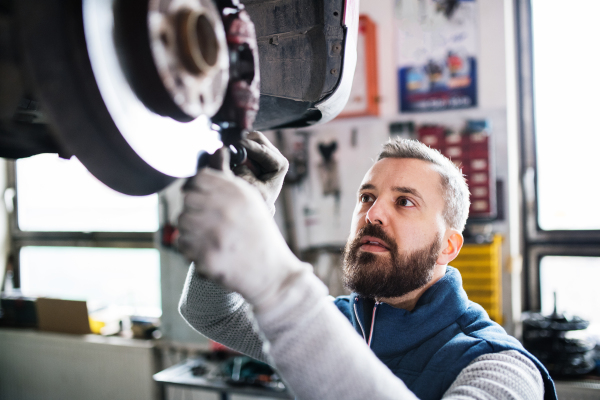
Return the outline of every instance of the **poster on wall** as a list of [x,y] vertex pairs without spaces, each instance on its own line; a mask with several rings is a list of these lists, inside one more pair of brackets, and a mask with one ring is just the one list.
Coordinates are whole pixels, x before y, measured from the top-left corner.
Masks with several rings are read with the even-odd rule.
[[399,103],[401,112],[426,112],[477,107],[477,39],[478,33],[477,4],[475,0],[396,0]]

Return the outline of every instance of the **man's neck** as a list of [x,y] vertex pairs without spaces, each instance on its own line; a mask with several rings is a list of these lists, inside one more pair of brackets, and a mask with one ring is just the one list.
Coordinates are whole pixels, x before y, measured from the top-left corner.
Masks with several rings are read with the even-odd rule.
[[386,298],[378,298],[377,301],[385,303],[393,307],[407,310],[408,311],[412,311],[416,305],[419,299],[424,292],[442,278],[445,274],[447,265],[436,265],[434,268],[433,278],[427,284],[400,297]]

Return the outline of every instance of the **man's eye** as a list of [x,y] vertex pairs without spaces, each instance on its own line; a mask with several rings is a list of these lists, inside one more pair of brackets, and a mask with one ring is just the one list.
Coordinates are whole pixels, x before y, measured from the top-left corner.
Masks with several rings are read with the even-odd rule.
[[359,197],[359,201],[362,203],[366,203],[371,201],[371,196],[367,194],[361,194]]
[[406,198],[401,198],[398,200],[398,204],[401,206],[406,207],[414,207],[415,205],[412,201]]

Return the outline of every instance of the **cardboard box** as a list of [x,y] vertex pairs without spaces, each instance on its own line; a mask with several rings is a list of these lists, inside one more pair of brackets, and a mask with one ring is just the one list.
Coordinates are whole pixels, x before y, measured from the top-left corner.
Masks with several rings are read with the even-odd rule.
[[38,329],[43,331],[78,334],[87,334],[91,333],[88,314],[87,305],[85,301],[79,301],[44,298],[38,298],[36,302],[38,321]]

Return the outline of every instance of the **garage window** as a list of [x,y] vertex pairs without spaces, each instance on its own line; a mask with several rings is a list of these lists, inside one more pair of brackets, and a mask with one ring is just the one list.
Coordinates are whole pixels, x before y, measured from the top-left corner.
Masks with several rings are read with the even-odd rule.
[[572,0],[567,6],[561,1],[531,0],[532,61],[535,143],[537,171],[538,217],[540,230],[549,231],[572,230],[600,230],[600,213],[590,212],[596,208],[600,194],[600,186],[590,174],[598,174],[600,167],[597,153],[600,146],[600,129],[597,123],[597,114],[600,107],[600,75],[587,69],[600,64],[600,55],[596,41],[600,34],[600,26],[597,22],[597,17],[600,12],[600,2],[585,0]]
[[18,227],[21,231],[38,232],[156,232],[158,228],[158,195],[138,197],[124,195],[107,187],[90,174],[76,158],[65,160],[50,154],[43,154],[37,156],[17,161],[16,175],[18,193],[17,200],[17,215]]
[[600,6],[598,1],[574,0],[567,4],[557,0],[519,0],[517,10],[519,46],[521,134],[523,146],[522,167],[526,264],[526,287],[525,308],[549,314],[553,311],[554,293],[557,298],[557,311],[581,316],[590,320],[592,332],[600,323],[595,284],[600,277],[600,214],[597,209],[600,187],[597,183],[600,164],[597,153],[600,146],[600,129],[596,121],[600,103],[600,78],[597,74],[585,72],[600,62],[600,52],[597,48],[596,39],[600,34],[600,26],[596,21]]
[[600,280],[600,257],[566,256],[543,256],[540,261],[540,280],[542,313],[547,316],[553,312],[554,302],[554,294],[556,294],[557,310],[570,311],[583,318],[591,321],[588,331],[600,339],[600,298],[597,294],[597,284]]
[[89,173],[77,159],[65,160],[55,155],[44,154],[11,163],[10,174],[15,192],[13,217],[11,221],[12,251],[15,261],[15,285],[26,295],[78,300],[87,300],[89,312],[116,307],[123,313],[134,315],[161,316],[160,287],[160,257],[154,241],[159,224],[159,204],[158,195],[135,197],[121,194],[105,186]]

